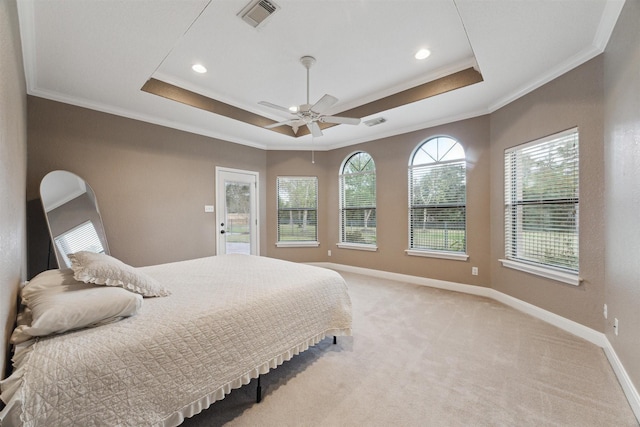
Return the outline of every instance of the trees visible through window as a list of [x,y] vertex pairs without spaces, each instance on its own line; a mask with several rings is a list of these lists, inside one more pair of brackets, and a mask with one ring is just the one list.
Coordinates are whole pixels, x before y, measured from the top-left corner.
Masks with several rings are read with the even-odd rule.
[[277,236],[278,242],[317,242],[317,204],[318,182],[317,177],[277,177],[278,211],[278,223]]
[[340,187],[340,228],[341,232],[340,239],[341,243],[376,245],[376,178],[375,163],[369,154],[365,152],[358,152],[347,158],[343,166],[339,177]]
[[579,235],[578,231],[579,205],[579,140],[577,128],[546,138],[505,150],[505,254],[507,259],[563,269],[577,272],[579,265]]
[[464,149],[457,141],[448,137],[437,137],[428,140],[420,145],[413,154],[409,168],[409,230],[410,250],[454,252],[464,254],[466,250],[466,163]]

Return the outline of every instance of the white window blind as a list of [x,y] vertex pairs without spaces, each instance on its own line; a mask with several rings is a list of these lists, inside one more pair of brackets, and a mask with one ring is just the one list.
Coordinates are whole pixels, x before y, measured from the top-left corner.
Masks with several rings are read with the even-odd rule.
[[[88,251],[98,253],[104,253],[104,249],[93,223],[89,220],[54,238],[56,245],[66,264],[66,267],[71,267],[71,262],[66,255],[81,251]],[[64,266],[59,267],[64,269]]]
[[572,129],[549,137],[509,149],[505,151],[505,255],[507,259],[525,262],[577,272],[579,267],[579,138],[577,129]]
[[424,142],[415,152],[409,170],[409,222],[410,248],[417,250],[441,251],[465,253],[466,249],[466,163],[464,150],[458,142],[448,137],[437,137]]
[[278,242],[317,242],[317,212],[318,182],[317,177],[277,177],[278,213],[278,222],[277,233]]
[[340,189],[340,227],[341,231],[340,242],[345,243],[350,243],[370,245],[376,245],[376,177],[375,164],[369,153],[359,152],[352,155],[346,160],[339,177]]

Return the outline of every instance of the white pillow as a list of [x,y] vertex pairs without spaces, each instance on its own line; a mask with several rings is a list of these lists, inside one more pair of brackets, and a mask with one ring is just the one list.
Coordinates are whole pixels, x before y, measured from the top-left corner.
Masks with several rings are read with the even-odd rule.
[[142,296],[127,291],[119,288],[108,288],[74,281],[71,270],[52,270],[40,274],[34,278],[23,288],[22,293],[23,304],[27,307],[26,314],[30,314],[31,321],[21,322],[14,331],[10,341],[15,344],[34,338],[108,323],[137,314],[142,304]]
[[171,292],[153,278],[133,267],[128,265],[117,259],[105,254],[101,254],[84,251],[73,254],[67,255],[71,261],[75,279],[87,283],[92,283],[110,286],[118,286],[142,295],[146,297],[159,296],[169,296]]
[[73,270],[66,268],[68,269],[60,269],[48,270],[40,273],[28,282],[21,290],[21,294],[24,299],[28,299],[30,295],[41,292],[47,289],[54,288],[82,285],[83,284],[74,279],[73,274],[74,276]]

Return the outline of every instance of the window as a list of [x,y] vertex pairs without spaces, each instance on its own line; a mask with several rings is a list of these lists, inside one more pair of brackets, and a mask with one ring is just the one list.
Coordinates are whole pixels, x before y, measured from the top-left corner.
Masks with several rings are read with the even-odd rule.
[[[89,220],[56,237],[54,241],[67,267],[71,267],[71,263],[67,255],[80,251],[87,251],[99,253],[104,253],[104,249],[93,223]],[[64,268],[65,266],[60,266],[60,268]]]
[[428,140],[419,146],[413,154],[409,168],[409,232],[410,248],[407,252],[411,255],[429,256],[452,259],[467,260],[466,249],[466,163],[464,149],[457,141],[448,137],[437,137]]
[[278,246],[318,246],[317,223],[317,204],[318,182],[317,177],[277,177],[278,213],[278,219],[277,234]]
[[579,141],[577,129],[573,129],[558,134],[509,149],[505,151],[505,255],[508,260],[530,264],[548,269],[560,269],[577,276],[579,265],[578,249],[579,239],[578,227],[579,207]]
[[357,247],[365,244],[370,249],[375,250],[376,238],[376,178],[375,163],[369,154],[364,152],[357,152],[346,159],[339,175],[340,191],[340,241],[343,247]]

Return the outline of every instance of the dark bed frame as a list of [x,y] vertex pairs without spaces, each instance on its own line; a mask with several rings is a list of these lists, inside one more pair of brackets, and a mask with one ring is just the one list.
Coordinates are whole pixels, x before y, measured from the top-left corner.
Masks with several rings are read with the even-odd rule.
[[[261,379],[260,374],[257,378],[256,398],[256,403],[260,403],[262,399],[262,394]],[[337,336],[333,336],[333,344],[336,345],[337,343]]]

